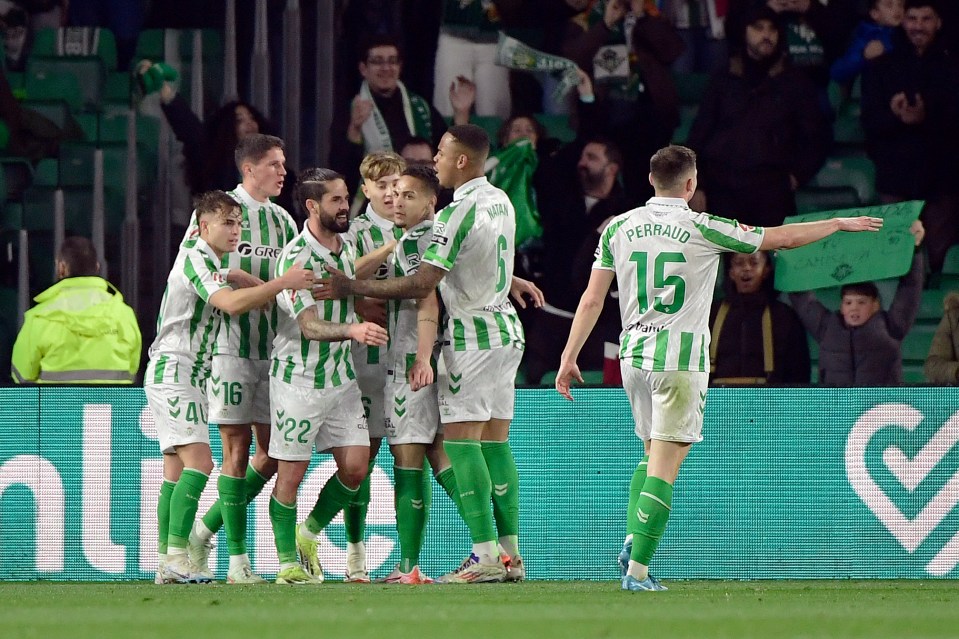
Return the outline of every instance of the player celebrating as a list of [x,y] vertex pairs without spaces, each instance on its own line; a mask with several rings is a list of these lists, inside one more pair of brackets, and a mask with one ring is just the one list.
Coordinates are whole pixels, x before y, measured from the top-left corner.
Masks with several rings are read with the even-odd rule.
[[[189,247],[181,250],[169,275],[158,319],[157,337],[150,349],[150,358],[145,377],[145,393],[154,416],[163,458],[163,480],[158,505],[160,562],[157,577],[159,583],[210,581],[210,577],[193,564],[187,554],[188,537],[196,514],[198,502],[213,466],[206,415],[207,407],[205,388],[210,371],[210,356],[222,312],[236,315],[266,304],[281,290],[308,288],[313,284],[313,273],[300,268],[290,269],[281,277],[255,287],[232,290],[218,270],[221,259],[236,248],[241,236],[240,204],[222,191],[214,191],[199,196],[195,214],[199,237]],[[250,573],[248,559],[243,572]]]
[[[356,496],[344,510],[344,522],[347,545],[347,563],[343,581],[365,583],[370,581],[366,565],[365,536],[365,521],[370,501],[370,475],[383,439],[386,435],[383,397],[386,378],[386,349],[357,343],[352,346],[353,359],[369,430],[370,444],[369,470]],[[393,190],[406,164],[400,156],[391,152],[378,152],[367,155],[360,164],[360,173],[363,181],[361,189],[368,202],[366,210],[351,221],[349,230],[343,235],[355,246],[357,259],[368,256],[385,245],[392,246],[401,231],[394,227],[393,215],[394,211]],[[363,319],[386,325],[384,303],[380,300],[359,298],[355,301],[357,312]],[[375,279],[384,279],[388,276],[389,262],[382,262],[375,274]]]
[[451,342],[442,349],[449,376],[447,385],[439,390],[440,415],[445,428],[445,448],[453,468],[460,500],[460,511],[474,540],[472,554],[458,569],[437,580],[449,583],[499,582],[508,579],[507,569],[500,557],[490,504],[492,495],[500,543],[513,562],[510,578],[521,579],[525,571],[518,549],[519,475],[507,440],[514,400],[514,380],[524,344],[523,328],[508,297],[513,279],[515,220],[512,204],[503,192],[489,184],[482,171],[490,148],[486,132],[472,124],[452,126],[441,140],[435,160],[440,185],[455,188],[453,203],[438,214],[430,244],[415,274],[382,281],[350,280],[342,274],[334,274],[332,284],[337,295],[356,294],[389,299],[426,297],[438,286],[450,317],[446,327]]
[[[355,323],[352,300],[330,300],[316,303],[310,292],[300,291],[280,298],[281,313],[270,368],[270,397],[274,421],[269,454],[278,461],[277,478],[269,509],[280,566],[275,582],[282,584],[308,584],[322,582],[323,574],[317,555],[317,536],[341,509],[353,499],[368,470],[369,437],[350,352],[350,340],[374,346],[386,345],[386,330],[371,322]],[[320,275],[327,264],[353,274],[354,260],[353,247],[339,236],[349,228],[348,192],[342,175],[327,169],[311,169],[302,173],[295,191],[297,201],[309,215],[304,229],[282,252],[277,265],[278,277],[299,263]],[[338,470],[325,484],[306,522],[296,526],[296,493],[307,470],[314,445],[317,451],[332,451]]]
[[[200,570],[209,576],[208,558],[213,545],[211,539],[221,526],[225,527],[230,563],[227,579],[228,583],[262,583],[262,579],[250,570],[246,550],[247,508],[276,470],[276,462],[267,456],[270,435],[268,369],[278,310],[273,304],[266,310],[256,308],[242,314],[225,316],[214,347],[211,378],[208,387],[211,423],[219,425],[224,460],[218,482],[219,499],[195,525],[190,537],[190,556]],[[240,284],[260,283],[271,278],[281,248],[296,235],[295,223],[287,211],[269,200],[281,193],[285,179],[283,141],[275,136],[252,134],[239,141],[235,153],[236,164],[243,181],[229,194],[240,203],[242,214],[239,250],[229,254],[221,264]],[[256,449],[252,464],[248,463],[253,426],[256,433]],[[184,246],[189,246],[196,231],[195,224],[187,233]]]
[[618,277],[623,328],[619,355],[624,384],[632,409],[638,436],[643,440],[646,454],[633,474],[630,489],[627,524],[628,536],[619,558],[624,591],[658,591],[667,589],[648,573],[650,561],[664,532],[670,512],[674,482],[692,443],[702,441],[703,414],[707,389],[709,340],[708,316],[719,255],[724,252],[750,253],[802,246],[821,239],[837,231],[877,231],[883,220],[870,217],[843,218],[766,228],[752,227],[691,210],[687,205],[697,188],[695,153],[686,147],[670,146],[660,150],[651,158],[649,179],[656,194],[646,205],[613,218],[601,236],[591,277],[577,309],[555,383],[556,389],[569,400],[571,380],[583,381],[575,359],[596,322],[613,277]]

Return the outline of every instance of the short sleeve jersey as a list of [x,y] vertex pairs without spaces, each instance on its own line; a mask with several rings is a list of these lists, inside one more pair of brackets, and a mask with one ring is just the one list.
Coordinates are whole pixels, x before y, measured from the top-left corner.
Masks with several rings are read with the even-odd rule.
[[[335,387],[355,378],[351,356],[350,340],[323,342],[307,339],[303,336],[296,319],[304,310],[316,306],[318,319],[339,323],[355,322],[352,299],[315,301],[308,289],[293,291],[287,290],[277,296],[277,305],[280,311],[273,347],[270,375],[288,384],[319,389]],[[349,277],[355,276],[353,245],[344,241],[338,255],[321,245],[305,225],[303,231],[283,249],[277,264],[276,276],[280,276],[296,264],[313,271],[317,279],[327,277],[326,265],[339,269]]]
[[[417,300],[388,300],[389,365],[397,373],[405,373],[416,354],[418,343]],[[398,242],[393,254],[392,276],[399,277],[411,275],[417,271],[421,262],[421,258],[431,242],[433,220],[424,220],[415,226],[407,230]]]
[[653,371],[708,371],[709,332],[708,319],[720,254],[724,252],[752,253],[758,250],[765,233],[763,228],[744,225],[732,220],[692,211],[682,199],[653,197],[645,205],[613,218],[600,239],[593,268],[614,271],[617,277],[623,330],[620,336],[620,359],[628,360],[636,368]]
[[[289,213],[281,207],[271,202],[259,203],[239,184],[229,195],[241,204],[242,215],[240,240],[236,250],[224,255],[219,267],[224,270],[240,269],[265,281],[269,280],[275,270],[277,260],[283,247],[297,235],[295,223]],[[270,359],[270,353],[279,311],[273,305],[268,312],[257,309],[237,315],[224,314],[221,328],[214,350],[215,354],[225,354],[259,360]],[[199,232],[194,213],[182,245],[188,248],[197,236]]]
[[[401,232],[392,222],[381,217],[372,211],[371,205],[367,205],[366,211],[356,217],[351,221],[349,231],[340,235],[354,245],[357,258],[362,257],[381,247],[390,240],[398,238]],[[368,365],[373,366],[379,364],[385,355],[385,348],[354,343],[353,348],[353,355],[355,364],[360,367]],[[387,279],[390,269],[390,260],[386,260],[379,268],[375,274],[374,279],[378,280]]]
[[504,192],[490,184],[484,176],[465,182],[454,193],[453,202],[439,213],[433,227],[432,241],[421,260],[449,272],[438,286],[449,316],[446,329],[453,349],[458,351],[495,349],[512,344],[522,346],[525,341],[523,329],[516,312],[508,297],[512,277],[515,248],[515,215],[513,206]]
[[219,259],[205,241],[197,238],[190,249],[181,249],[169,274],[157,321],[157,335],[149,351],[151,363],[146,384],[177,383],[200,387],[209,374],[212,349],[220,324],[221,312],[209,303],[209,298],[218,291],[230,289],[219,269]]

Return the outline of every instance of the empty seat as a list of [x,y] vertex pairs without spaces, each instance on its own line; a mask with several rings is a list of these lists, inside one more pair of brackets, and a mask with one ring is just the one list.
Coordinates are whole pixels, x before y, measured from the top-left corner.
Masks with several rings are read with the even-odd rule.
[[835,157],[829,158],[817,174],[813,177],[808,186],[815,187],[852,187],[856,192],[861,205],[871,205],[878,201],[875,184],[875,166],[871,160],[864,157],[850,156],[846,157]]
[[[23,193],[23,213],[22,228],[29,231],[54,231],[55,193],[58,187],[40,186],[32,186]],[[64,194],[65,229],[68,234],[90,235],[91,231],[92,191],[89,187],[62,187]]]
[[26,91],[28,99],[63,99],[74,110],[97,110],[103,99],[106,75],[102,61],[96,57],[32,57],[28,60],[26,75]]
[[902,343],[902,355],[904,361],[923,362],[928,355],[929,350],[936,327],[935,325],[930,325],[916,324],[908,333]]

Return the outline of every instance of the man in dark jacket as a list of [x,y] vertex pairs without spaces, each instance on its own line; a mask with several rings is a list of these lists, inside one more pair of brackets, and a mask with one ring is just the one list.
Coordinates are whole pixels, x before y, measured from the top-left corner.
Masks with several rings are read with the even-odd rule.
[[807,330],[819,344],[819,380],[822,384],[836,386],[873,386],[902,385],[903,379],[901,344],[914,322],[919,309],[924,275],[923,251],[917,248],[925,235],[923,225],[917,220],[910,229],[914,236],[916,248],[910,270],[901,278],[889,311],[882,310],[877,286],[870,282],[846,285],[841,288],[841,308],[834,313],[823,306],[811,292],[790,294],[790,301]]
[[940,43],[938,35],[942,24],[934,4],[929,0],[910,0],[906,6],[901,39],[891,50],[867,66],[863,74],[861,118],[866,135],[868,153],[876,166],[876,187],[885,203],[920,198],[927,202],[922,218],[929,233],[927,247],[932,271],[941,269],[946,250],[959,239],[959,212],[957,208],[957,183],[954,165],[954,141],[959,131],[959,67],[956,61]]
[[746,19],[743,50],[731,56],[728,68],[712,76],[686,144],[700,157],[699,181],[700,191],[693,203],[696,208],[758,226],[778,226],[787,215],[795,214],[795,189],[813,177],[825,161],[830,134],[827,123],[817,103],[815,87],[804,74],[790,67],[784,53],[784,38],[777,14],[764,5],[750,10]]

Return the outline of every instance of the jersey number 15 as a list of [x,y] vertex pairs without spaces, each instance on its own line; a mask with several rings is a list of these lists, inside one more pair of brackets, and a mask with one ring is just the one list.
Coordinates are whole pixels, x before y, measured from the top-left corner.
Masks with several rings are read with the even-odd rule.
[[[686,282],[680,275],[665,275],[666,265],[672,263],[685,263],[686,259],[683,253],[677,252],[662,252],[656,255],[654,260],[652,278],[649,277],[649,253],[640,251],[635,251],[630,254],[629,260],[636,263],[637,269],[637,290],[638,312],[643,313],[650,309],[650,296],[654,294],[652,308],[660,313],[673,314],[679,311],[685,300]],[[658,290],[665,293],[668,287],[672,288],[671,302],[665,302],[669,294],[655,295]]]

